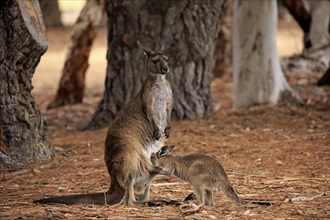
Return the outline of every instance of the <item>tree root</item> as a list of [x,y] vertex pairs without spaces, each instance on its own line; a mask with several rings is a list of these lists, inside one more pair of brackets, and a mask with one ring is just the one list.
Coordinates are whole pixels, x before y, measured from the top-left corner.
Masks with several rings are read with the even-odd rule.
[[16,170],[20,168],[26,166],[22,163],[21,163],[7,155],[4,152],[0,151],[0,170],[4,171],[5,170],[7,171]]
[[95,130],[104,128],[109,126],[109,125],[113,118],[114,118],[110,112],[103,111],[99,108],[93,115],[89,122],[82,126],[79,130],[82,131]]
[[316,85],[319,86],[329,86],[330,84],[330,66],[321,78],[320,78]]
[[307,106],[306,105],[305,103],[296,92],[290,88],[287,88],[287,89],[281,92],[279,100],[278,105],[295,105],[301,107]]

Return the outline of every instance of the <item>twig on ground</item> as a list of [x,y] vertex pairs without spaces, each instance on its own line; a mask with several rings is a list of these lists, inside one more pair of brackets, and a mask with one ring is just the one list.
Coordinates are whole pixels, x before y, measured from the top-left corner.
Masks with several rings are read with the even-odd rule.
[[291,201],[294,202],[310,201],[315,199],[316,198],[324,196],[326,193],[324,192],[321,193],[311,197],[300,197],[292,198]]
[[157,183],[151,185],[153,186],[157,186],[155,187],[164,186],[168,186],[179,185],[186,184],[188,183],[180,182],[175,182],[171,183]]
[[190,204],[184,204],[179,206],[179,211],[180,209],[181,214],[186,216],[189,215],[200,212],[202,209],[203,211],[203,204],[199,205],[197,205],[193,203],[188,203]]

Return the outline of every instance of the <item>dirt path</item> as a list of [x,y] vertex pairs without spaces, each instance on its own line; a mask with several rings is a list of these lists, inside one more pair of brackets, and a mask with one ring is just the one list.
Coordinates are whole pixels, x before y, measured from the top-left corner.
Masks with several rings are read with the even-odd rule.
[[[74,130],[87,121],[93,112],[102,94],[105,69],[105,55],[106,33],[101,29],[91,57],[91,66],[88,73],[86,97],[83,104],[46,111],[46,106],[56,89],[65,53],[65,45],[69,35],[69,30],[49,32],[50,49],[40,64],[33,82],[35,87],[34,94],[48,123],[49,140],[55,147],[57,155],[53,160],[34,163],[22,171],[1,174],[0,191],[0,219],[14,218],[31,219],[39,218],[60,219],[96,219],[100,218],[121,219],[174,219],[181,218],[204,219],[327,219],[330,215],[330,88],[319,88],[313,85],[322,73],[287,73],[288,81],[308,104],[304,109],[293,106],[280,106],[276,107],[264,106],[254,107],[244,111],[231,111],[231,91],[232,85],[230,76],[215,80],[212,86],[212,91],[215,104],[219,109],[211,118],[195,121],[174,121],[172,125],[172,135],[167,144],[176,145],[176,154],[182,154],[198,152],[213,155],[222,163],[239,195],[246,200],[262,200],[273,201],[274,205],[266,207],[250,204],[237,207],[233,205],[220,193],[215,194],[215,207],[205,207],[190,215],[183,214],[179,207],[169,206],[153,208],[133,208],[84,205],[67,206],[63,205],[34,205],[31,200],[53,195],[60,195],[104,191],[108,189],[109,179],[103,160],[103,145],[106,129],[88,132],[79,132]],[[183,183],[176,179],[161,176],[152,185],[151,198],[168,200],[172,199],[181,200],[193,191],[190,185]],[[290,49],[280,54],[291,54],[296,51]],[[291,30],[296,36],[301,36],[298,31]],[[282,41],[286,43],[284,35],[288,31],[283,31]]]

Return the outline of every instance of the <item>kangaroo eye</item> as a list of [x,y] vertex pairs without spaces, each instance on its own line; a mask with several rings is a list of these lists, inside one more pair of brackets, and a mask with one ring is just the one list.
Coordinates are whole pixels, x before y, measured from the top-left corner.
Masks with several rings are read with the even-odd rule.
[[152,61],[155,65],[158,61],[159,60],[152,60]]

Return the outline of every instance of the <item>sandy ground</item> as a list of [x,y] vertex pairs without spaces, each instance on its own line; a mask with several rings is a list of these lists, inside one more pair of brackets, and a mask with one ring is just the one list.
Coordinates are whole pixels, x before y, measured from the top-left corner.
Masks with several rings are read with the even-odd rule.
[[[227,171],[230,179],[238,193],[245,201],[265,200],[274,202],[273,206],[263,206],[251,204],[235,206],[221,193],[215,194],[215,207],[203,207],[192,213],[185,213],[177,206],[134,208],[87,205],[47,205],[33,204],[32,200],[54,195],[61,195],[104,191],[108,189],[109,179],[103,160],[103,144],[107,129],[87,132],[80,132],[75,130],[89,119],[102,95],[106,64],[106,31],[100,28],[90,59],[90,67],[87,74],[87,89],[83,104],[68,106],[47,111],[46,107],[56,90],[71,30],[52,30],[48,32],[49,50],[42,58],[33,79],[34,88],[33,93],[48,124],[49,141],[54,145],[57,155],[52,160],[33,163],[25,169],[15,172],[0,174],[0,219],[33,219],[37,218],[58,219],[203,219],[326,219],[330,217],[330,183],[330,109],[330,88],[318,88],[314,84],[323,73],[310,73],[288,72],[286,76],[290,84],[308,104],[305,108],[284,105],[275,107],[260,106],[240,111],[231,111],[232,85],[230,75],[219,79],[215,79],[212,85],[212,93],[215,104],[220,108],[210,118],[193,121],[173,121],[172,132],[168,144],[176,145],[175,153],[180,154],[193,153],[197,152],[212,155],[221,162]],[[191,186],[174,178],[160,176],[151,186],[151,199],[174,199],[180,201],[193,191]],[[281,24],[278,34],[278,46],[280,55],[285,56],[299,53],[302,47],[301,43],[302,35],[295,24]]]

